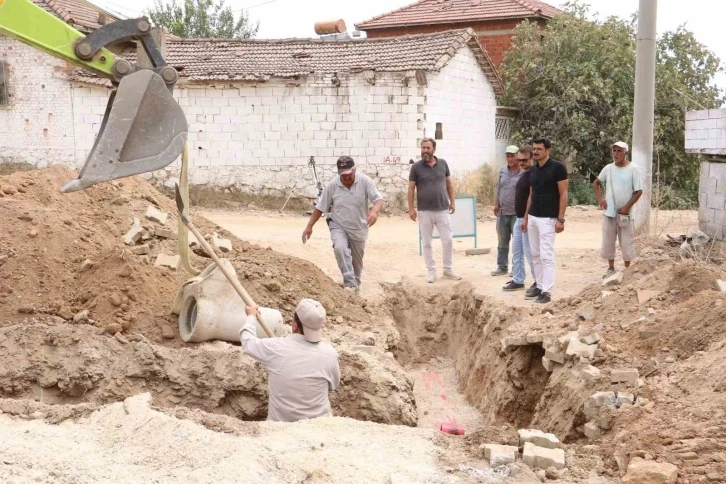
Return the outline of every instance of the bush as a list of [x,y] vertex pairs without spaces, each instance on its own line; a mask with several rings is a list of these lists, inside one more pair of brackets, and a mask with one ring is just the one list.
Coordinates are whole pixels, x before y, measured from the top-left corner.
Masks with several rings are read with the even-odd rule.
[[593,187],[587,178],[573,174],[570,178],[568,186],[569,188],[569,206],[578,205],[597,205],[597,199],[594,193]]
[[496,197],[497,176],[498,170],[489,165],[483,165],[477,169],[454,178],[454,188],[456,196],[463,195],[476,196],[478,204],[485,205],[493,205]]

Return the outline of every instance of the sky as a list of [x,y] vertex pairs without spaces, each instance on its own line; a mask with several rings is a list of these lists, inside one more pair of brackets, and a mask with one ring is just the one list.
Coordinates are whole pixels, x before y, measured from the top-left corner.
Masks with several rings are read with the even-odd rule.
[[[226,0],[224,5],[229,5],[235,10],[247,9],[249,16],[254,20],[260,20],[259,38],[316,37],[313,28],[316,21],[344,18],[349,31],[354,30],[354,24],[412,3],[414,0],[366,0],[362,1],[342,0]],[[726,14],[726,0],[658,0],[658,33],[671,30],[684,23],[694,33],[697,39],[720,57],[726,66],[726,44],[723,40],[723,19]],[[590,4],[592,12],[596,12],[603,18],[613,15],[627,18],[638,9],[638,0],[585,0],[580,3]],[[98,5],[130,17],[139,16],[146,9],[153,6],[153,0],[90,0]],[[722,73],[716,81],[722,89],[726,89],[726,74]],[[559,0],[544,0],[555,6],[562,7],[567,2]]]

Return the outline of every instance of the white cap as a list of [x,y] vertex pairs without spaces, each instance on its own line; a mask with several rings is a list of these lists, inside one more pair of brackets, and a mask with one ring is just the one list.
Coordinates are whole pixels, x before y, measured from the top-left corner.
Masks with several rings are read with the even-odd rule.
[[613,148],[614,147],[616,146],[621,148],[626,152],[630,151],[629,150],[629,148],[628,144],[622,141],[619,141],[613,144]]
[[314,343],[322,341],[322,329],[326,321],[326,311],[320,302],[310,299],[302,299],[299,303],[295,312],[303,327],[304,331],[304,338],[308,341]]

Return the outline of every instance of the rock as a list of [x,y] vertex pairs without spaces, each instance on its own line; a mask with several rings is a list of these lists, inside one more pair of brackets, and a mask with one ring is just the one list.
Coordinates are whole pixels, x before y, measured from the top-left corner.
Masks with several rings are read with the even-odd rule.
[[639,337],[642,339],[650,339],[658,336],[661,333],[657,330],[653,329],[647,329],[639,331]]
[[119,332],[123,329],[121,325],[117,323],[111,323],[107,325],[106,324],[105,331],[107,333],[113,335]]
[[607,287],[612,287],[621,284],[623,280],[624,275],[623,272],[618,272],[613,275],[607,278],[602,282],[602,286]]
[[622,329],[626,330],[633,326],[647,321],[647,317],[644,316],[631,323],[627,323],[621,322],[620,325]]
[[132,246],[136,244],[142,237],[144,230],[140,225],[132,225],[128,232],[123,236],[123,240],[126,245]]
[[122,300],[121,296],[117,293],[113,293],[109,298],[109,303],[114,306],[117,307],[121,306],[122,302]]
[[483,255],[491,253],[491,248],[476,248],[472,249],[467,249],[464,253],[468,256]]
[[130,202],[130,200],[127,196],[123,195],[121,195],[115,199],[110,203],[113,205],[118,206],[126,204]]
[[555,448],[554,449],[541,447],[535,445],[529,442],[525,442],[522,459],[524,463],[534,468],[545,469],[552,467],[556,469],[565,469],[565,453],[563,449]]
[[589,397],[583,404],[583,413],[590,419],[594,419],[598,414],[600,408],[606,406],[615,408],[616,397],[615,392],[597,392]]
[[145,255],[150,253],[150,248],[148,244],[143,244],[141,245],[132,247],[131,250],[133,254],[138,255]]
[[280,292],[282,288],[279,282],[275,280],[273,280],[267,282],[263,284],[265,288],[269,290],[270,292],[274,292],[276,293]]
[[335,323],[339,324],[343,324],[345,320],[344,320],[343,316],[339,315],[334,319]]
[[358,351],[363,352],[369,354],[373,354],[375,351],[375,346],[369,345],[356,345],[351,348],[355,351]]
[[73,320],[74,316],[71,310],[66,306],[62,306],[56,313],[56,315],[62,318],[67,321]]
[[31,222],[34,220],[34,217],[28,213],[25,213],[17,217],[20,220]]
[[668,463],[645,460],[639,458],[635,458],[631,460],[626,473],[621,482],[624,484],[675,484],[678,476],[678,470],[675,465]]
[[718,292],[725,293],[726,291],[726,280],[716,280],[714,284],[714,289]]
[[545,470],[545,474],[546,478],[552,480],[556,480],[560,479],[561,475],[559,471],[554,467],[550,467]]
[[30,416],[31,419],[36,419],[34,420],[42,419],[46,418],[46,414],[40,411],[34,411]]
[[145,214],[145,218],[156,222],[162,225],[165,225],[168,217],[168,214],[158,209],[152,205],[149,205]]
[[641,305],[645,303],[651,299],[659,295],[661,291],[649,290],[637,290],[637,295],[638,301]]
[[601,373],[599,369],[591,365],[586,365],[582,370],[583,375],[587,381],[591,381],[599,379],[601,375]]
[[558,342],[562,345],[570,344],[569,343],[572,338],[577,339],[579,338],[579,334],[577,331],[573,331],[559,338],[558,337]]
[[542,483],[546,482],[546,470],[540,469],[539,471],[538,469],[535,473],[536,478],[540,480]]
[[580,338],[580,341],[584,344],[588,345],[592,345],[597,343],[601,340],[601,336],[599,334],[595,333],[590,335],[586,336]]
[[2,187],[2,192],[7,195],[13,195],[17,193],[17,189],[14,186],[8,185]]
[[603,299],[608,297],[615,293],[611,292],[613,291],[602,291],[601,294],[601,296]]
[[582,306],[578,309],[577,314],[580,319],[587,321],[593,319],[595,311],[595,308],[592,302],[588,302]]
[[603,435],[597,423],[592,421],[585,424],[584,428],[584,432],[587,437],[592,440],[600,438]]
[[149,255],[141,255],[139,259],[141,263],[148,265],[152,264],[151,263],[151,259]]
[[520,447],[526,443],[530,443],[536,446],[551,449],[556,449],[561,447],[560,442],[554,434],[549,433],[545,433],[539,430],[531,429],[520,429],[518,432]]
[[34,238],[37,237],[38,233],[38,230],[34,228],[29,231],[28,235],[30,238]]
[[361,338],[360,344],[366,346],[375,346],[375,338],[374,334],[370,332],[367,332],[362,335],[362,340]]
[[684,460],[694,460],[698,458],[698,454],[694,452],[685,452],[687,453],[679,454],[679,457]]
[[625,369],[621,370],[611,370],[611,383],[632,382],[637,382],[639,378],[639,373],[637,369]]
[[165,339],[173,339],[177,336],[175,332],[172,328],[168,326],[164,326],[163,328],[162,326],[162,337]]
[[540,333],[531,332],[526,335],[526,340],[528,344],[535,344],[542,343],[544,340],[544,334]]
[[543,356],[542,359],[542,363],[547,372],[551,372],[555,369],[554,368],[555,363],[551,360],[545,356]]
[[154,231],[154,235],[157,237],[167,239],[171,239],[176,240],[178,236],[177,236],[176,232],[172,231],[172,230],[165,227],[156,227]]
[[171,255],[159,254],[155,261],[155,267],[168,267],[175,271],[179,268],[181,260],[179,255]]
[[77,324],[87,323],[90,321],[89,316],[89,310],[86,309],[79,312],[73,316],[73,322]]
[[139,394],[126,398],[123,402],[123,407],[126,414],[147,414],[151,412],[152,396],[148,391],[147,393]]
[[80,267],[80,272],[84,272],[92,268],[94,264],[90,259],[85,259],[87,260],[84,260]]
[[219,238],[215,232],[212,236],[212,246],[217,249],[224,253],[232,252],[232,243],[230,239]]
[[565,355],[566,354],[555,351],[548,349],[545,353],[545,357],[552,361],[560,364],[564,364],[565,360]]
[[518,447],[512,446],[493,444],[484,444],[484,457],[489,460],[490,468],[497,468],[505,465],[515,463],[519,451]]
[[594,358],[594,353],[597,348],[597,345],[590,345],[581,343],[578,339],[573,338],[570,341],[566,351],[566,356],[573,358],[581,356],[590,359]]

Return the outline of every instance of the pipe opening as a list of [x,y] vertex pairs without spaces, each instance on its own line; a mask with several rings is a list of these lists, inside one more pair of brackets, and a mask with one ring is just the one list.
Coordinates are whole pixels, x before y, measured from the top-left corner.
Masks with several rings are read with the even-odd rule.
[[191,297],[189,303],[188,310],[184,311],[183,322],[186,334],[192,335],[195,328],[197,316],[197,301],[195,297]]

